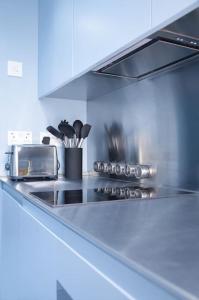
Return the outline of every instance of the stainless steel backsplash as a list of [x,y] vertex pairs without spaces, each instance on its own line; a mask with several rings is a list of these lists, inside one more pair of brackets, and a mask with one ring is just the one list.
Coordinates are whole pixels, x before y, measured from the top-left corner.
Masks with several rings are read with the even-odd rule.
[[157,183],[187,188],[191,188],[195,189],[199,187],[199,60],[197,59],[173,71],[163,73],[156,77],[138,82],[109,94],[108,95],[88,101],[87,112],[88,123],[92,124],[92,131],[88,139],[88,171],[93,169],[94,160],[123,161],[142,164],[152,164],[157,167],[157,174],[156,179]]

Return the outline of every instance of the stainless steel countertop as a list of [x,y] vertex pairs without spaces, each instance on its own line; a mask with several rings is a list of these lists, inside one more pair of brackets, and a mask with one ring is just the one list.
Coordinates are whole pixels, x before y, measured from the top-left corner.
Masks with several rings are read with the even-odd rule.
[[[131,267],[135,267],[161,280],[169,286],[184,293],[186,299],[199,299],[199,283],[198,285],[199,274],[199,194],[181,195],[175,197],[145,200],[120,200],[112,202],[91,203],[87,204],[68,205],[64,207],[52,208],[45,205],[35,198],[29,195],[29,192],[40,190],[58,189],[71,189],[83,187],[88,187],[103,186],[109,183],[107,180],[91,177],[87,177],[81,182],[72,183],[68,181],[60,180],[56,182],[24,182],[18,183],[10,181],[2,177],[1,181],[12,187],[24,195],[24,197],[36,205],[42,207],[61,221],[67,224],[72,224],[80,234],[84,235],[99,246],[116,256]],[[115,183],[110,179],[112,185]],[[114,184],[118,185],[118,181]]]

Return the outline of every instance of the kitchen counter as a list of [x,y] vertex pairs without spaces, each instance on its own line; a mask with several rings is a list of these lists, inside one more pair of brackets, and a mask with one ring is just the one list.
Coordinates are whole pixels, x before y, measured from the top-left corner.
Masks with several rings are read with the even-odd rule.
[[4,187],[8,187],[13,189],[24,196],[24,198],[43,210],[57,220],[69,226],[79,234],[85,237],[93,243],[98,245],[103,250],[119,259],[129,267],[144,274],[149,278],[156,281],[165,287],[178,294],[181,299],[199,299],[199,287],[198,283],[199,273],[199,193],[174,196],[168,198],[164,198],[145,200],[120,200],[112,202],[107,202],[71,205],[53,208],[44,204],[36,198],[28,193],[39,190],[69,189],[89,187],[103,186],[108,183],[115,184],[113,180],[106,180],[93,177],[85,177],[83,182],[72,183],[64,180],[44,182],[13,182],[5,178],[0,178]]

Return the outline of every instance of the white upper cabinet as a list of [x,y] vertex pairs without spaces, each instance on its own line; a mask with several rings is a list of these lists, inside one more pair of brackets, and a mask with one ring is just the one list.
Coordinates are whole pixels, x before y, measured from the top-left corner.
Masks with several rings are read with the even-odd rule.
[[197,0],[169,0],[165,1],[157,0],[152,0],[152,27],[158,25],[181,12],[182,11],[189,8],[191,5],[199,3]]
[[40,97],[46,94],[55,89],[72,77],[73,37],[73,0],[39,0],[39,48],[38,52],[39,60],[38,64],[39,68],[39,95]]
[[148,30],[151,24],[151,0],[103,0],[99,1],[87,0],[84,1],[80,0],[74,0],[74,73],[77,74],[85,70],[102,59],[109,55]]

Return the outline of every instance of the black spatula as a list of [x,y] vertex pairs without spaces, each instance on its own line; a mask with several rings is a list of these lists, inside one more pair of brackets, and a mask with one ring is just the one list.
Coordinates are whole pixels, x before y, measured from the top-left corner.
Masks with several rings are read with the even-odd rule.
[[75,131],[76,135],[76,136],[79,140],[81,137],[81,128],[83,127],[83,123],[79,120],[75,120],[73,124],[73,127]]
[[71,149],[72,145],[72,139],[74,139],[75,131],[73,127],[71,125],[67,124],[61,124],[59,127],[60,131],[64,134],[64,136],[68,138],[69,142],[69,146]]
[[87,138],[89,134],[91,129],[91,125],[87,124],[85,124],[81,129],[81,138],[78,145],[78,148],[82,148],[81,147],[85,138]]
[[57,138],[62,140],[63,142],[63,133],[62,133],[52,126],[49,126],[46,128],[48,132],[49,132],[54,136]]
[[79,120],[75,120],[73,124],[73,127],[75,131],[76,136],[75,141],[76,146],[77,146],[81,137],[81,128],[83,127],[83,123]]

